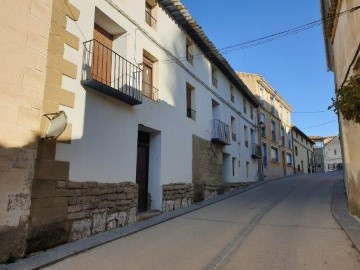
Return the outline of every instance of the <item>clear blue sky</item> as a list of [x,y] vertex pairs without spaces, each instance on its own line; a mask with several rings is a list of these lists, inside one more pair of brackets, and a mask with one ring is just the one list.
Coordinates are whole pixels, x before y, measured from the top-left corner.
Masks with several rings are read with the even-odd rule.
[[[332,72],[327,72],[326,59],[321,26],[317,26],[306,31],[261,45],[224,55],[235,70],[240,71],[261,74],[287,101],[293,108],[294,112],[322,111],[327,109],[334,94],[334,81]],[[294,1],[290,0],[254,0],[250,1],[228,0],[219,1],[209,0],[181,0],[198,23],[217,48],[221,48],[268,35],[302,25],[320,19],[319,0]],[[293,113],[292,117],[293,123],[301,129],[308,135],[316,135],[325,136],[338,134],[338,121],[328,124],[313,128],[311,127],[338,119],[333,111],[328,111],[323,113],[303,114]]]

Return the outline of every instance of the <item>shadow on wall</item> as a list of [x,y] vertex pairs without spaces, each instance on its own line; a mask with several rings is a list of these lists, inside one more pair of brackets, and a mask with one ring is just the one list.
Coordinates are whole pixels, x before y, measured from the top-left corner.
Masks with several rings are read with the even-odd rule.
[[3,143],[0,144],[0,232],[0,263],[8,261],[11,262],[15,258],[24,256],[25,251],[27,231],[29,224],[29,220],[31,200],[31,191],[33,179],[35,162],[37,150],[36,139],[21,147],[5,147]]

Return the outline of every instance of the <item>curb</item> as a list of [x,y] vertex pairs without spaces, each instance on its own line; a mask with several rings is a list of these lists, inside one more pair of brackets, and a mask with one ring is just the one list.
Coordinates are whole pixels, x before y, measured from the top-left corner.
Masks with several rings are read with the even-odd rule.
[[93,236],[59,246],[27,258],[18,260],[17,262],[7,265],[0,265],[0,270],[28,270],[37,269],[51,265],[99,246],[117,240],[121,238],[141,231],[156,225],[194,211],[216,203],[237,195],[271,182],[280,180],[286,178],[291,178],[293,175],[285,177],[252,183],[248,186],[240,189],[231,191],[207,200],[193,204],[185,208],[180,208],[174,211],[160,215],[144,221],[116,229],[97,234]]
[[350,213],[348,208],[344,182],[343,180],[338,180],[334,185],[333,196],[332,200],[331,209],[332,214],[337,222],[353,244],[356,249],[360,254],[360,222]]

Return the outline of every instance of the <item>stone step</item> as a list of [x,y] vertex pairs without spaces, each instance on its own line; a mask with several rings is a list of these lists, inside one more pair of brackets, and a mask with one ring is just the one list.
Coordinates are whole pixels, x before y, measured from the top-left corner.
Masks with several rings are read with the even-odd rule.
[[139,222],[152,218],[161,214],[161,211],[154,210],[150,210],[152,211],[149,211],[137,213],[137,222]]

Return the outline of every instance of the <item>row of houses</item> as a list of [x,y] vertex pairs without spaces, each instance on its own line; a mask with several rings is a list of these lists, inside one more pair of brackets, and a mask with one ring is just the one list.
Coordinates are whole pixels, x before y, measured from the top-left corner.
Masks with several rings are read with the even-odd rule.
[[0,262],[11,256],[17,257],[136,222],[139,213],[149,211],[168,212],[214,196],[229,188],[237,188],[244,182],[272,179],[295,173],[314,173],[313,141],[291,123],[291,107],[262,76],[256,74],[236,73],[215,47],[181,3],[176,0],[123,0],[119,1],[103,0],[64,0],[42,1],[29,0],[24,2],[4,1],[2,10],[8,11],[1,16],[8,42],[0,45],[2,57],[7,64],[2,71],[0,142],[1,157],[0,162]]

